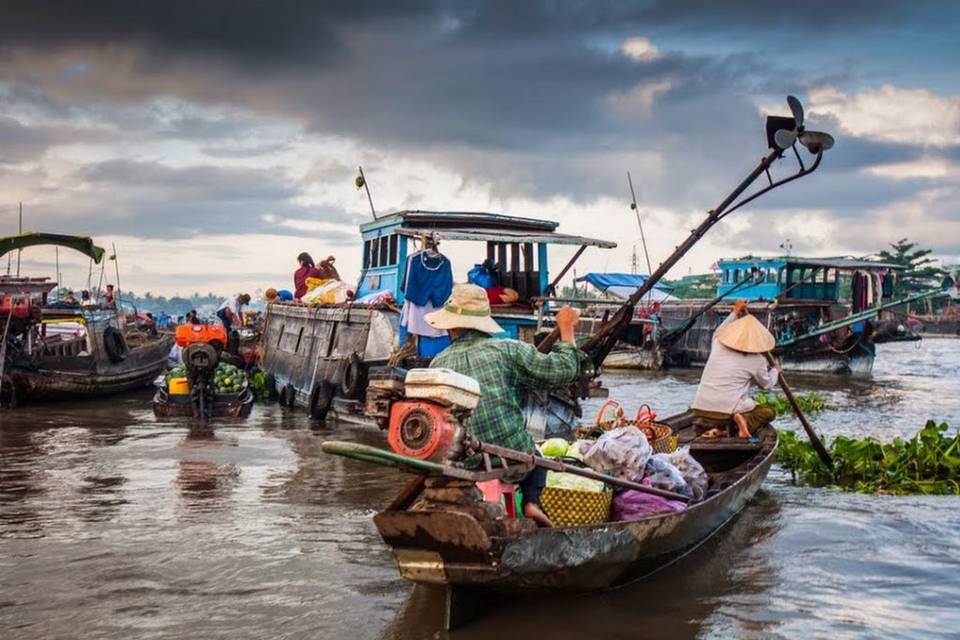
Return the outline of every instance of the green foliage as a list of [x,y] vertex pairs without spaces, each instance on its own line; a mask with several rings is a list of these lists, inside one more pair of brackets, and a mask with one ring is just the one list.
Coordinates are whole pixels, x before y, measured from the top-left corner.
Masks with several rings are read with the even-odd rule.
[[[905,238],[890,244],[892,251],[882,250],[877,255],[882,261],[902,265],[906,270],[901,274],[898,295],[908,295],[940,288],[940,282],[947,275],[944,270],[933,265],[937,261],[929,256],[933,250],[927,249],[916,249],[917,243],[909,241]],[[917,303],[911,306],[921,309],[925,303]]]
[[710,273],[706,274],[690,275],[676,280],[663,282],[672,287],[671,294],[678,298],[685,299],[711,299],[716,296],[716,292],[720,282],[719,274]]
[[[772,407],[778,416],[792,413],[792,408],[785,396],[772,392],[762,392],[754,398],[758,405],[764,405]],[[805,395],[796,395],[794,396],[800,409],[805,413],[817,413],[825,409],[829,408],[823,398],[817,392],[811,392]]]
[[892,442],[884,443],[872,437],[860,439],[841,436],[835,438],[828,448],[835,465],[832,473],[819,458],[809,442],[791,431],[781,432],[777,457],[781,464],[792,472],[794,479],[818,486],[834,486],[850,491],[899,495],[914,494],[960,494],[960,429],[951,436],[947,433],[951,428],[945,423],[938,424],[930,419],[923,428],[910,439],[895,438]]

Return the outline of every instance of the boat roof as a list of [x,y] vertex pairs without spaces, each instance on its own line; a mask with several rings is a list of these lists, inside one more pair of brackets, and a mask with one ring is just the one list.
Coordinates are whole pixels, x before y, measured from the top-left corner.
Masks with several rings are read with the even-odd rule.
[[90,237],[47,233],[27,232],[19,235],[0,238],[0,257],[12,251],[38,245],[53,245],[62,246],[73,249],[93,259],[95,263],[100,263],[104,254],[104,249],[95,245]]
[[450,212],[414,210],[397,212],[360,226],[362,233],[395,226],[397,234],[413,237],[428,234],[440,240],[451,240],[546,243],[613,248],[617,246],[615,242],[559,233],[555,231],[559,224],[555,221],[535,219],[482,212]]
[[846,257],[810,258],[790,256],[771,257],[751,256],[746,256],[740,258],[722,259],[717,262],[720,267],[737,265],[737,264],[780,267],[785,266],[816,267],[836,268],[843,270],[859,270],[882,269],[905,270],[904,266],[899,264]]

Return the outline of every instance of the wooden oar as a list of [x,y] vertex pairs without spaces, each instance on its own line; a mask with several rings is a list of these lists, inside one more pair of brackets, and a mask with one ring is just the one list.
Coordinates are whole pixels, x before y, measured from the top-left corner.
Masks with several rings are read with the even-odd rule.
[[764,355],[767,361],[770,365],[778,370],[778,382],[784,393],[795,414],[800,421],[810,441],[821,460],[826,464],[828,468],[833,469],[833,462],[830,455],[801,410],[788,384],[783,375],[782,371],[777,365],[771,353],[767,352]]
[[[402,468],[425,475],[451,477],[472,480],[480,476],[485,479],[483,470],[472,472],[461,468],[413,458],[375,447],[356,443],[332,441],[326,441],[321,444],[321,448],[325,453],[347,457],[374,464]],[[590,470],[572,466],[559,461],[483,443],[476,443],[470,447],[493,456],[522,463],[528,468],[536,466],[559,472],[564,472],[655,495],[673,500],[689,502],[690,498],[681,494],[644,485]]]

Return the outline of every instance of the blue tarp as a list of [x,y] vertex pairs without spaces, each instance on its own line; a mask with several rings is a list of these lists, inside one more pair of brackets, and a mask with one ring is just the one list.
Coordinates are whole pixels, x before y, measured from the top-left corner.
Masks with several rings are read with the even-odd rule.
[[[623,299],[627,298],[631,295],[647,280],[648,276],[640,274],[612,273],[589,273],[576,279],[576,282],[588,282],[602,292],[608,293]],[[675,298],[669,294],[673,287],[657,283],[649,294],[649,299],[655,301],[662,301]]]
[[[637,289],[648,279],[648,275],[637,274],[615,273],[589,273],[576,279],[576,282],[587,282],[602,291],[606,291],[610,287]],[[658,283],[653,288],[666,292],[672,291],[672,287]]]

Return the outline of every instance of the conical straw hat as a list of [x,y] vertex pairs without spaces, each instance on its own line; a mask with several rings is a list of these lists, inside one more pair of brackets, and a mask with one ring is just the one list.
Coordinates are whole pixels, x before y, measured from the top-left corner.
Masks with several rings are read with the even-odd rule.
[[503,333],[503,329],[491,316],[491,310],[486,291],[481,287],[470,284],[458,284],[453,287],[451,296],[442,308],[425,315],[426,322],[434,328],[443,330],[456,329],[474,329],[493,335]]
[[747,353],[762,353],[770,351],[775,347],[776,341],[774,337],[761,322],[752,315],[748,314],[728,324],[717,331],[717,339],[723,345],[734,350]]

